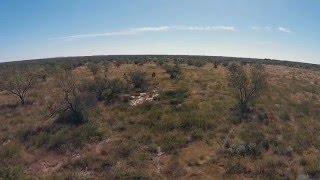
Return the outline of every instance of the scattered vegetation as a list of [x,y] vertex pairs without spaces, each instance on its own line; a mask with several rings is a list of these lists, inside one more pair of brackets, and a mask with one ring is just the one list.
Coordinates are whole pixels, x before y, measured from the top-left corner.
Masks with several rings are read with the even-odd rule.
[[[318,86],[320,78],[316,65],[264,60],[241,59],[218,57],[170,56],[99,56],[95,57],[68,58],[0,64],[1,83],[0,102],[0,120],[2,124],[0,131],[0,179],[102,179],[106,177],[113,179],[187,179],[191,178],[204,179],[296,179],[307,178],[320,179],[319,162],[320,134],[319,111],[320,107]],[[24,89],[24,105],[32,99],[33,103],[27,106],[18,106],[7,87]],[[142,96],[149,98],[135,106],[131,102]],[[13,76],[6,70],[16,69]],[[233,123],[234,119],[239,120],[244,123]],[[25,69],[36,69],[31,72]]]

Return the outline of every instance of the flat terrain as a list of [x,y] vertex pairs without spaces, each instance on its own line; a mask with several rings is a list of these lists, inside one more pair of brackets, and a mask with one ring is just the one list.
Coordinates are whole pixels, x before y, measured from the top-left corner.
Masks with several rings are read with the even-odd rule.
[[[203,64],[180,62],[181,78],[172,79],[164,66],[174,64],[172,60],[161,63],[152,61],[136,62],[123,62],[119,64],[115,61],[104,63],[97,62],[99,75],[128,83],[127,78],[132,72],[143,72],[147,88],[128,89],[110,102],[99,100],[87,110],[88,121],[80,124],[59,123],[56,116],[50,116],[50,102],[55,102],[59,89],[56,83],[59,72],[54,69],[49,70],[44,67],[42,72],[47,76],[37,82],[28,94],[28,103],[21,105],[16,97],[7,91],[0,91],[0,177],[7,179],[29,178],[58,179],[222,179],[275,179],[320,178],[320,72],[314,68],[289,67],[279,64],[263,64],[267,77],[267,87],[260,97],[256,99],[252,105],[252,112],[249,118],[239,122],[234,122],[235,116],[234,110],[236,99],[228,80],[229,72],[225,64],[209,62]],[[80,83],[95,83],[95,76],[87,62],[68,69]],[[131,101],[141,95],[155,96],[134,106]],[[244,64],[245,69],[250,69],[250,64]],[[247,150],[247,145],[252,145],[253,150]],[[43,64],[36,67],[41,69]]]

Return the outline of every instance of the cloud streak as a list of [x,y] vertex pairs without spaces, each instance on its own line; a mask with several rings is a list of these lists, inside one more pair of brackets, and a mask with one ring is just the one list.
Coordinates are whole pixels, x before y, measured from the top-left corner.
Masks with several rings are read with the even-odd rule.
[[159,26],[157,27],[146,27],[132,28],[127,30],[121,31],[110,32],[102,33],[82,34],[66,36],[62,37],[51,38],[50,40],[70,40],[86,38],[102,37],[113,36],[128,36],[151,32],[158,32],[179,31],[227,31],[232,32],[236,31],[235,27],[231,26]]
[[291,33],[292,31],[287,28],[279,26],[278,28],[274,28],[270,26],[254,26],[250,28],[255,31],[279,31],[285,33]]
[[286,28],[282,27],[278,27],[278,30],[285,33],[291,33],[292,31]]
[[253,26],[251,29],[255,31],[270,31],[273,29],[269,26],[266,26],[262,27],[258,26]]
[[229,31],[233,32],[236,31],[235,27],[231,26],[207,26],[203,27],[199,26],[182,26],[178,27],[175,27],[176,30],[194,31]]

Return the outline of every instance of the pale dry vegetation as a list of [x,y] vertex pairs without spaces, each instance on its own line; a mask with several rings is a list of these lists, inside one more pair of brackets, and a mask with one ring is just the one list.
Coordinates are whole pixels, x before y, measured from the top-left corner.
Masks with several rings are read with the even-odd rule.
[[[31,103],[23,106],[20,98],[16,99],[8,88],[1,88],[0,99],[0,120],[2,125],[0,131],[0,178],[5,179],[102,179],[106,177],[110,179],[278,179],[319,178],[320,172],[320,120],[320,73],[316,71],[277,65],[260,65],[223,62],[203,62],[198,60],[160,59],[156,61],[110,61],[64,64],[42,65],[32,85],[28,87],[24,97]],[[0,81],[7,87],[8,82],[18,84],[16,80],[24,86],[29,76],[20,76],[20,73],[14,73]],[[138,105],[132,106],[130,100],[142,93],[151,94],[157,92],[158,96]]]

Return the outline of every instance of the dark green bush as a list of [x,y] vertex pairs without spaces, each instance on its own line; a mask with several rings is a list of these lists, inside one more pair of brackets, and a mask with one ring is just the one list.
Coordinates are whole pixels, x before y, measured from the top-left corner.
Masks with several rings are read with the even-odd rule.
[[98,72],[100,68],[98,64],[94,63],[88,63],[87,66],[94,76],[95,75],[98,73]]
[[259,64],[254,65],[250,70],[250,75],[246,72],[245,68],[239,64],[235,63],[233,63],[228,67],[229,73],[229,81],[230,85],[232,88],[236,98],[237,102],[236,109],[240,119],[246,119],[247,115],[250,111],[250,107],[253,103],[262,93],[266,88],[267,87],[266,74],[263,66]]
[[111,80],[105,77],[96,77],[95,80],[90,83],[89,87],[89,91],[95,94],[96,97],[98,101],[107,101],[105,102],[110,103],[112,102],[119,97],[119,95],[127,90],[127,87],[125,83],[119,79],[115,79]]
[[180,67],[177,63],[176,65],[172,66],[169,65],[165,66],[165,69],[168,74],[169,74],[171,79],[178,80],[181,78],[182,78],[182,72]]
[[86,124],[73,128],[63,128],[56,132],[56,133],[52,134],[47,144],[44,145],[49,149],[63,152],[70,150],[72,150],[83,147],[86,143],[94,141],[101,140],[102,136],[102,134],[93,123],[86,123]]
[[59,88],[59,94],[56,98],[52,98],[50,104],[48,101],[48,108],[50,112],[50,116],[57,117],[55,122],[60,123],[73,124],[78,125],[88,121],[87,114],[90,109],[96,105],[96,99],[92,93],[88,92],[87,83],[83,81],[79,81],[71,72],[62,72],[57,75],[56,80],[57,85]]
[[188,59],[187,64],[191,66],[201,67],[205,65],[207,63],[205,61],[201,60],[189,60]]
[[181,89],[177,89],[179,90],[172,90],[166,91],[161,94],[160,100],[169,100],[170,104],[175,105],[181,104],[182,103],[187,99],[189,95],[187,90]]
[[190,130],[197,129],[204,131],[205,131],[213,127],[214,127],[209,118],[202,116],[199,115],[195,109],[185,109],[187,110],[182,110],[179,114],[180,119],[178,127],[183,130],[189,132]]
[[68,102],[71,104],[67,105],[68,109],[63,109],[65,110],[60,111],[56,120],[57,123],[61,123],[72,124],[78,125],[88,121],[88,116],[87,114],[90,108],[91,108],[96,104],[95,99],[93,95],[89,93],[83,93],[79,94],[72,94],[75,96]]
[[0,166],[0,179],[9,180],[17,180],[24,179],[23,176],[23,169],[21,167],[17,166]]
[[2,160],[6,160],[10,159],[17,158],[20,156],[20,149],[22,148],[17,145],[12,143],[8,143],[10,144],[3,145],[0,149],[0,164]]
[[247,172],[248,171],[246,167],[247,166],[245,166],[239,162],[235,162],[231,161],[233,162],[228,163],[226,171],[226,174],[232,175],[235,174],[243,174]]
[[37,147],[37,148],[41,147],[47,149],[61,152],[65,152],[71,150],[83,147],[86,143],[95,141],[100,140],[104,135],[99,131],[97,126],[90,122],[86,123],[78,126],[68,126],[61,124],[53,124],[53,126],[39,129],[30,129],[26,131],[19,133],[20,139],[22,142],[28,145]]
[[163,150],[163,151],[168,152],[170,153],[175,152],[187,143],[187,138],[183,134],[177,133],[172,133],[168,132],[170,133],[165,134],[164,138],[162,142],[161,146]]
[[101,95],[103,100],[107,102],[107,103],[111,103],[118,99],[120,94],[125,92],[127,89],[127,85],[122,81],[118,79],[114,79],[109,81],[108,82],[105,89],[103,90]]
[[129,79],[126,79],[132,84],[133,88],[143,90],[147,90],[147,89],[149,85],[146,78],[146,73],[144,72],[138,71],[134,71],[129,74]]

